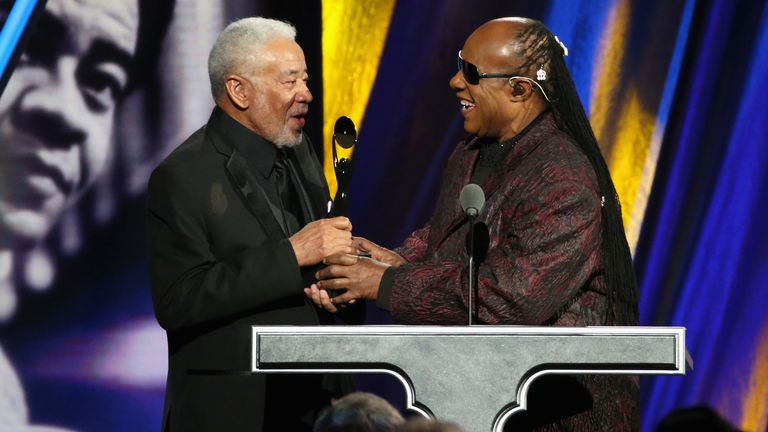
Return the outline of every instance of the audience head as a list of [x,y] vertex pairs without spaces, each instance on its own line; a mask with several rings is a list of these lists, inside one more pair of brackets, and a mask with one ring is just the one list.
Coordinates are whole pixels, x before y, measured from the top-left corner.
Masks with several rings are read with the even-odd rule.
[[345,396],[337,400],[323,411],[314,426],[313,432],[395,432],[404,423],[404,419],[392,405],[382,398],[370,393],[356,392]]
[[463,432],[463,430],[457,425],[453,423],[437,421],[419,417],[408,419],[408,421],[398,429],[398,432]]

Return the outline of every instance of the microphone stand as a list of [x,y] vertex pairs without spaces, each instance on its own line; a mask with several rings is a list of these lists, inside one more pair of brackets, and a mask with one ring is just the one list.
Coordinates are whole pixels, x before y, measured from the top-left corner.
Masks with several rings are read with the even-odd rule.
[[[469,231],[467,239],[467,249],[469,265],[468,302],[468,312],[469,325],[473,326],[473,317],[475,313],[475,297],[477,289],[476,260],[484,260],[485,255],[480,256],[475,249],[475,225],[477,217],[482,210],[485,204],[485,196],[481,187],[476,184],[470,183],[463,187],[459,199],[462,208],[468,218],[469,224]],[[487,242],[484,247],[487,248]],[[487,233],[487,229],[483,232]]]
[[468,260],[469,264],[468,303],[468,325],[473,326],[474,302],[475,293],[476,291],[477,279],[475,267],[475,250],[474,243],[475,231],[474,226],[477,215],[477,211],[469,212],[469,221]]

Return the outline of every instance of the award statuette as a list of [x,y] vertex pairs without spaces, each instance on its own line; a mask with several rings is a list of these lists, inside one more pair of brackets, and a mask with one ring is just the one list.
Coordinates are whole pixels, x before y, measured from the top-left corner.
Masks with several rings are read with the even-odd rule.
[[[351,119],[345,116],[341,116],[337,120],[334,127],[334,132],[332,142],[332,148],[333,164],[338,187],[329,215],[333,217],[336,216],[348,216],[348,191],[351,179],[352,163],[352,155],[357,142],[355,125]],[[339,152],[337,145],[346,150],[344,153],[349,155],[349,157],[338,157]]]

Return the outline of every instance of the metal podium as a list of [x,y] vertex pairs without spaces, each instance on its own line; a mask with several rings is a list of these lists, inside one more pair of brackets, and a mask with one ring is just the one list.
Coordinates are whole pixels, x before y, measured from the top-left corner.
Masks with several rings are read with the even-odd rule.
[[252,371],[258,373],[315,372],[377,372],[395,375],[405,386],[407,408],[428,417],[455,422],[467,431],[500,432],[509,416],[526,408],[526,395],[532,381],[545,374],[664,374],[683,375],[686,370],[685,329],[681,327],[554,327],[492,326],[450,327],[428,326],[254,326],[253,331]]

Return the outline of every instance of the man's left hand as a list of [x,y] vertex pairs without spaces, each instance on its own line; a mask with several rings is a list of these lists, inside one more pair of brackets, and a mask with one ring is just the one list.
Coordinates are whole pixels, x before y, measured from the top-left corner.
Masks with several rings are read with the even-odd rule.
[[326,259],[326,267],[317,272],[316,276],[318,280],[317,286],[320,291],[339,290],[347,291],[335,297],[327,297],[327,291],[324,296],[321,292],[312,292],[308,294],[318,306],[330,311],[329,305],[337,306],[353,302],[357,299],[377,299],[379,286],[383,273],[390,265],[365,257],[343,254],[339,254]]

